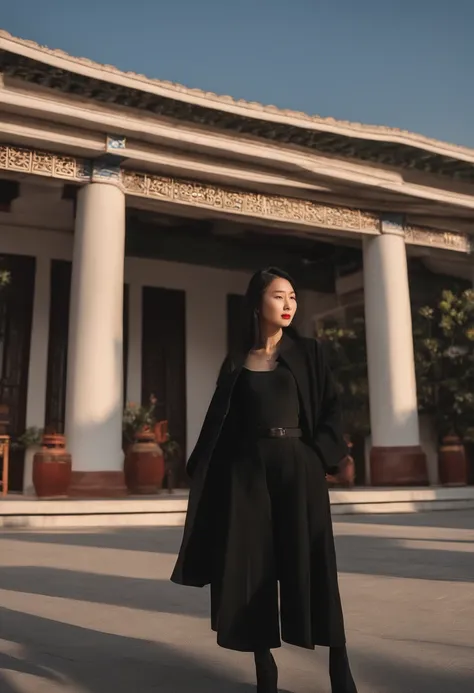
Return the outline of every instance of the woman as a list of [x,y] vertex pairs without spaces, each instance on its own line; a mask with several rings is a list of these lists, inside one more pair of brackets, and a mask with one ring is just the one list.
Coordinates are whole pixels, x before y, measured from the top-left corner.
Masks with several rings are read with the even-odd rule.
[[279,647],[282,641],[311,650],[316,645],[329,647],[332,693],[357,693],[348,662],[338,582],[326,474],[335,474],[346,453],[335,389],[320,346],[315,340],[303,339],[290,327],[298,307],[292,279],[280,269],[270,268],[256,273],[251,279],[244,302],[243,344],[225,359],[198,442],[186,466],[192,481],[183,541],[171,580],[181,585],[211,586],[211,623],[221,647],[254,653],[258,693],[277,693],[277,668],[270,649]]

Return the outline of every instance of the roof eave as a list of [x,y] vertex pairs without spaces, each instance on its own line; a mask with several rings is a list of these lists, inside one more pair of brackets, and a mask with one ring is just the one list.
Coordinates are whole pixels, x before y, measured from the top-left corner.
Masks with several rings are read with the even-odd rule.
[[85,58],[75,58],[61,50],[54,50],[41,46],[34,42],[13,37],[8,32],[0,30],[0,49],[13,54],[20,55],[40,63],[105,82],[198,106],[236,115],[299,128],[309,129],[318,132],[370,141],[405,145],[460,161],[474,163],[474,150],[456,145],[447,143],[402,130],[374,125],[366,125],[317,116],[311,116],[304,113],[235,99],[230,96],[219,96],[213,93],[189,88],[173,83],[150,79],[143,75],[130,72],[123,72],[111,65],[101,65]]

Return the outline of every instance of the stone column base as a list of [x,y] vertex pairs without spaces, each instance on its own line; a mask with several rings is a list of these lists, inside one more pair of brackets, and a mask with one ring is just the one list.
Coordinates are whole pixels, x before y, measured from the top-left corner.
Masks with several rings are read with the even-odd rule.
[[87,472],[73,471],[68,495],[72,497],[96,498],[125,497],[128,493],[124,478],[124,473],[120,471]]
[[429,484],[426,455],[420,446],[402,447],[373,447],[370,454],[371,482],[372,486],[425,486]]

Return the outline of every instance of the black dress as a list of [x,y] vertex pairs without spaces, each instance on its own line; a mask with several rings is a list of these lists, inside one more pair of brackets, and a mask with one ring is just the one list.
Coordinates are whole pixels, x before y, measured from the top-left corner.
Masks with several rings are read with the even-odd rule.
[[[280,646],[281,640],[301,647],[312,648],[316,645],[338,647],[345,645],[345,632],[337,578],[337,570],[326,473],[334,474],[347,451],[343,436],[340,405],[324,350],[318,342],[284,333],[281,341],[278,369],[271,373],[255,373],[245,370],[242,355],[229,355],[224,361],[200,434],[187,463],[191,483],[187,514],[181,545],[171,578],[177,584],[199,587],[211,584],[211,622],[219,644],[226,648],[247,651]],[[291,427],[295,425],[302,429],[302,438],[257,439],[254,434],[257,427]],[[280,583],[281,635],[278,608],[278,579]]]
[[[243,368],[233,392],[229,420],[234,432],[232,437],[235,442],[228,480],[230,487],[224,497],[231,499],[228,508],[221,507],[215,522],[222,546],[211,583],[212,627],[218,632],[218,644],[232,649],[251,650],[280,647],[280,622],[282,639],[291,644],[312,648],[315,644],[330,645],[330,641],[318,636],[318,632],[327,631],[323,613],[312,614],[308,606],[311,602],[312,545],[316,542],[326,541],[326,528],[320,522],[320,512],[312,513],[312,504],[328,502],[324,471],[304,439],[295,437],[270,438],[260,436],[258,431],[273,428],[300,428],[300,405],[297,384],[291,372],[282,362],[272,371],[253,371]],[[308,489],[314,486],[305,482],[310,473],[322,491],[321,499],[308,497]],[[327,580],[325,566],[314,567],[320,573],[316,580]],[[334,634],[334,644],[344,642],[344,634]],[[232,595],[223,593],[227,585],[231,585]],[[234,547],[231,555],[225,548],[227,543]],[[239,532],[233,536],[228,536],[237,526]],[[244,494],[248,503],[240,503]],[[236,538],[241,546],[236,549]],[[221,521],[227,513],[229,519]]]

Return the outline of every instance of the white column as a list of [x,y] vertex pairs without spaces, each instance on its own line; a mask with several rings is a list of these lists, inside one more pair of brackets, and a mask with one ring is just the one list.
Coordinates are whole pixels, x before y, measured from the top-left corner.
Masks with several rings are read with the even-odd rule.
[[[28,384],[26,414],[26,428],[34,427],[43,428],[45,421],[49,335],[50,297],[50,283],[51,261],[49,256],[36,256],[36,265],[32,324],[28,378]],[[23,479],[23,494],[32,495],[34,491],[32,477],[32,451],[27,450],[25,454],[25,461]]]
[[371,470],[372,483],[380,485],[393,484],[426,483],[426,463],[420,445],[411,312],[406,249],[402,225],[392,222],[382,222],[382,235],[364,239],[364,288],[372,439]]
[[135,283],[129,283],[128,345],[127,384],[126,393],[128,402],[140,403],[142,390],[142,322],[143,288],[141,284]]
[[67,444],[73,460],[73,480],[71,490],[72,494],[113,495],[123,492],[123,455],[121,446],[123,390],[123,298],[125,231],[125,196],[116,185],[105,183],[90,183],[79,192],[75,232],[71,294],[66,417]]

